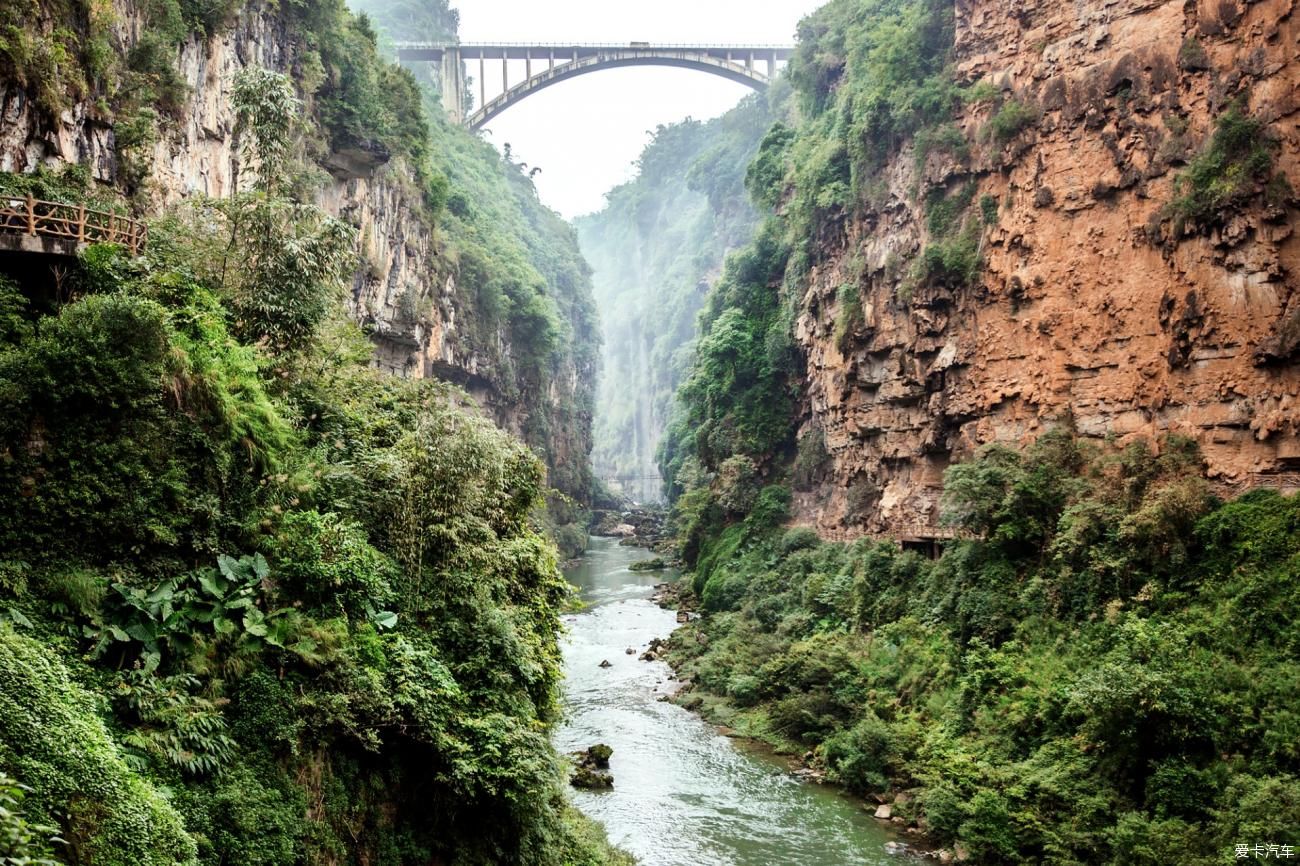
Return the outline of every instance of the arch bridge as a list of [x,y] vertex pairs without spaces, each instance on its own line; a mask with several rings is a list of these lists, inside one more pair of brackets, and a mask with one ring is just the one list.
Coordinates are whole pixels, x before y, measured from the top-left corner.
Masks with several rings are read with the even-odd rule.
[[[427,62],[440,64],[443,104],[452,118],[476,131],[517,102],[562,80],[605,69],[632,66],[662,66],[692,69],[719,76],[762,91],[793,52],[793,47],[766,45],[684,45],[637,42],[622,44],[555,44],[499,43],[463,44],[397,43],[398,61],[405,63]],[[476,110],[467,113],[468,64],[478,61]],[[501,61],[501,89],[489,99],[487,63]],[[523,80],[511,86],[512,61],[516,73],[522,66]]]

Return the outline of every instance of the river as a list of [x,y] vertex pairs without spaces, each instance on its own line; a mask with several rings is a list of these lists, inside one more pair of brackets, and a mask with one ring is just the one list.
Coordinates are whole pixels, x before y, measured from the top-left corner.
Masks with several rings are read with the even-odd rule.
[[861,807],[832,788],[795,781],[777,759],[740,746],[697,716],[669,702],[658,701],[671,684],[667,664],[638,660],[651,638],[666,637],[676,626],[674,611],[661,609],[649,599],[654,584],[677,576],[672,572],[629,572],[628,564],[649,557],[644,550],[619,546],[616,540],[593,537],[587,555],[565,573],[589,607],[565,618],[569,630],[564,647],[566,720],[556,733],[556,746],[565,753],[603,742],[612,746],[613,791],[573,791],[577,807],[604,825],[612,842],[635,855],[643,866],[896,866],[901,860],[884,852],[889,836]]

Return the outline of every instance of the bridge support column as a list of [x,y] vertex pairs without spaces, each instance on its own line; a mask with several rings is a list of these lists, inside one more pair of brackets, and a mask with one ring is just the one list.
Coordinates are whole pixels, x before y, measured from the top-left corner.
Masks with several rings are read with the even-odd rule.
[[486,104],[485,69],[485,59],[481,52],[479,58],[480,73],[479,77],[480,91],[480,102],[479,109],[483,108]]
[[459,51],[450,47],[443,55],[440,76],[440,83],[443,108],[455,123],[463,124],[465,120],[464,107],[464,99],[465,79],[463,62]]

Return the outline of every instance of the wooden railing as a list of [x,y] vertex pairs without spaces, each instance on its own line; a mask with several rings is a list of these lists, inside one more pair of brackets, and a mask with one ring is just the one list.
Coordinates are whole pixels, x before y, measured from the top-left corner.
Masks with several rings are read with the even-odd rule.
[[0,231],[61,239],[79,243],[119,243],[135,254],[143,252],[147,238],[147,226],[142,222],[113,213],[89,209],[84,206],[39,200],[32,197],[0,196]]
[[880,533],[869,533],[861,529],[815,529],[821,538],[828,541],[849,542],[865,537],[869,537],[875,540],[889,540],[902,541],[921,540],[925,541],[970,540],[978,538],[975,534],[967,530],[957,527],[928,524],[903,524],[892,527],[888,531]]
[[1292,493],[1300,490],[1300,473],[1289,472],[1271,473],[1263,473],[1255,472],[1233,482],[1211,481],[1211,489],[1222,499],[1231,499],[1258,488],[1271,488],[1283,493]]

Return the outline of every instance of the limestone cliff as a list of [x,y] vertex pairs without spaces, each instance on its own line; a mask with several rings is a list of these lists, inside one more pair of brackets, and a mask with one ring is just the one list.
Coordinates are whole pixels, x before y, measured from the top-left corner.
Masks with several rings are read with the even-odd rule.
[[[889,162],[865,214],[830,223],[800,306],[795,338],[806,359],[801,435],[825,438],[823,480],[796,494],[797,517],[832,534],[878,532],[907,535],[938,523],[938,488],[944,468],[985,442],[1021,442],[1068,418],[1086,436],[1154,439],[1166,433],[1198,439],[1211,477],[1230,489],[1261,483],[1293,488],[1300,464],[1300,368],[1296,363],[1300,241],[1293,230],[1296,200],[1284,184],[1280,198],[1260,193],[1220,223],[1178,231],[1167,216],[1177,174],[1211,139],[1217,118],[1237,99],[1277,142],[1275,173],[1300,181],[1300,25],[1291,0],[1116,0],[1085,3],[958,1],[954,58],[959,78],[998,96],[967,103],[956,121],[969,147],[921,154],[911,142]],[[986,210],[979,237],[981,268],[969,285],[909,284],[900,263],[914,259],[931,240],[920,189],[965,196]],[[997,105],[1021,106],[1021,122],[989,131]],[[861,304],[846,334],[835,329],[848,302]]]
[[[366,142],[341,147],[313,128],[306,137],[309,154],[320,169],[315,196],[320,207],[357,228],[359,266],[348,303],[352,315],[370,331],[376,347],[375,364],[395,374],[410,377],[438,376],[455,382],[473,394],[499,423],[544,453],[555,485],[584,503],[589,495],[590,405],[595,378],[593,313],[583,292],[556,299],[564,325],[574,332],[573,342],[552,354],[549,370],[517,369],[508,327],[481,327],[476,284],[461,285],[456,253],[435,228],[406,161]],[[308,40],[271,6],[251,4],[209,35],[198,33],[185,39],[172,63],[186,94],[180,106],[162,118],[157,135],[143,147],[124,147],[116,123],[87,94],[73,100],[56,116],[39,106],[30,90],[0,74],[0,171],[21,172],[70,163],[85,164],[97,182],[135,191],[136,208],[149,215],[192,195],[228,197],[239,184],[238,144],[230,95],[237,73],[253,65],[291,74],[312,112],[311,78],[320,62]],[[131,0],[114,0],[108,42],[124,58],[138,45],[149,21],[146,9]],[[69,23],[52,17],[32,29],[50,32]]]

